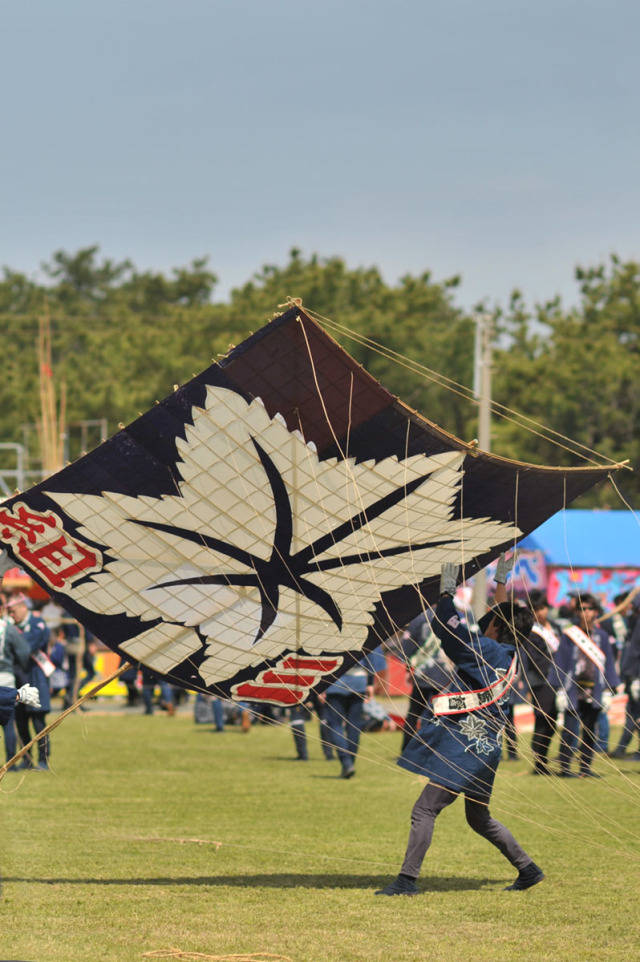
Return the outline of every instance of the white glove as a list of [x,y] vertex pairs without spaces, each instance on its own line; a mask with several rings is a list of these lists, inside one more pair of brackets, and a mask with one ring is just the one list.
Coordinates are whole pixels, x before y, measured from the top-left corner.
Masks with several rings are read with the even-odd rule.
[[41,708],[38,689],[33,686],[26,684],[18,689],[18,701],[30,707],[37,709]]
[[445,562],[442,566],[441,571],[440,594],[448,594],[453,598],[456,592],[459,567],[457,564]]
[[567,710],[568,706],[568,699],[567,694],[565,690],[561,688],[556,692],[555,701],[555,705],[556,709],[559,713]]
[[608,711],[611,705],[612,699],[612,694],[609,690],[605,690],[602,694],[600,700],[601,705],[603,710],[606,712]]
[[640,701],[640,678],[635,678],[630,684],[629,690],[632,701]]
[[512,569],[516,560],[518,552],[515,550],[507,560],[503,551],[498,560],[494,577],[495,582],[501,584],[505,584],[508,576]]

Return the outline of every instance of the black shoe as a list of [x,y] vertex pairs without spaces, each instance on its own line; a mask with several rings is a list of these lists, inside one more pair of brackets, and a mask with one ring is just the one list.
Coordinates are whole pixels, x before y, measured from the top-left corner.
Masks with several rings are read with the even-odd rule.
[[341,775],[340,777],[344,779],[348,779],[352,778],[355,774],[355,769],[353,765],[347,765],[342,768]]
[[589,769],[589,770],[580,771],[579,777],[584,778],[594,778],[599,779],[603,777],[603,776]]
[[521,871],[518,876],[512,884],[504,889],[506,891],[516,891],[528,889],[542,881],[545,877],[543,872],[536,864],[532,862]]
[[400,895],[412,896],[418,894],[418,889],[415,881],[408,878],[402,878],[399,876],[390,883],[384,888],[375,892],[375,895],[395,896]]
[[533,770],[531,774],[536,775],[540,775],[549,776],[553,774],[552,770],[547,766],[537,765]]
[[636,751],[638,752],[633,753],[631,757],[632,761],[640,761],[640,751]]
[[567,769],[562,769],[556,773],[557,777],[566,778],[576,778],[579,776],[575,773],[574,773]]
[[613,751],[609,753],[609,758],[620,759],[626,757],[626,749],[618,747]]

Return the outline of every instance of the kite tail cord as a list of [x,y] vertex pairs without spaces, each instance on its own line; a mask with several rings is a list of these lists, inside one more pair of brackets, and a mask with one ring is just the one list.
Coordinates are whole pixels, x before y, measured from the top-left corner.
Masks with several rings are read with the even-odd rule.
[[94,686],[59,715],[52,723],[47,726],[22,748],[0,768],[0,781],[3,779],[9,769],[30,750],[32,746],[45,737],[53,730],[61,724],[64,719],[78,708],[86,701],[95,695],[104,687],[118,678],[128,669],[132,667],[131,663],[125,662],[112,674]]

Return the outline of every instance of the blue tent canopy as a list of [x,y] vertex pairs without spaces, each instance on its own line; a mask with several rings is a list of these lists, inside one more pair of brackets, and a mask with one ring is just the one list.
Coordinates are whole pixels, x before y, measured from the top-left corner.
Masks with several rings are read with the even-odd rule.
[[520,548],[543,551],[547,564],[557,566],[586,567],[640,567],[640,521],[631,510],[566,510],[556,513],[520,542]]

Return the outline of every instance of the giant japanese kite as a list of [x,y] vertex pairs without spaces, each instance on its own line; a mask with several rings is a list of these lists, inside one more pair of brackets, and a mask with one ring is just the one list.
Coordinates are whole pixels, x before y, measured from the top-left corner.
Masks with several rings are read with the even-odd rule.
[[88,455],[0,507],[0,538],[10,555],[66,609],[111,648],[186,686],[240,699],[291,704],[304,698],[417,614],[436,595],[442,561],[463,563],[468,577],[606,475],[607,468],[564,469],[537,467],[492,457],[451,436],[392,397],[300,308],[294,306]]

